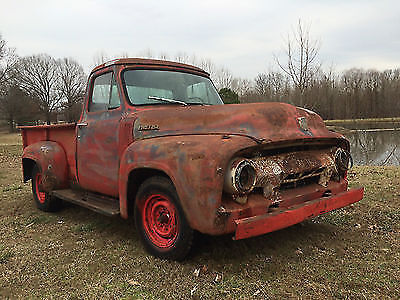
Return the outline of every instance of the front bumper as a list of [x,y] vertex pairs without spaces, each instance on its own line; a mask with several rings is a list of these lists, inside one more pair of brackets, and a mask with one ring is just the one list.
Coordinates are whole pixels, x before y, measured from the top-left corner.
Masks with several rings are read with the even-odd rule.
[[234,239],[237,240],[260,235],[282,229],[301,222],[306,219],[320,215],[336,209],[344,207],[361,200],[363,198],[364,190],[363,188],[357,188],[340,193],[327,197],[323,197],[292,206],[284,210],[251,217],[234,220],[236,227]]

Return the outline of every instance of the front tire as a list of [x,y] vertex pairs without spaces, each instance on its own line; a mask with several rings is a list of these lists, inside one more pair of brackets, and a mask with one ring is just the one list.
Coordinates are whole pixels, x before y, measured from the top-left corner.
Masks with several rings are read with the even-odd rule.
[[136,197],[135,206],[135,223],[140,237],[147,251],[154,256],[165,259],[182,260],[188,253],[191,247],[193,238],[193,232],[188,223],[179,202],[178,196],[174,187],[170,180],[164,177],[153,177],[146,180],[140,187]]
[[37,165],[35,165],[32,171],[32,189],[33,197],[35,201],[37,207],[41,210],[47,212],[53,212],[58,211],[61,207],[61,200],[57,198],[53,197],[47,192],[43,191],[41,187],[42,185],[42,174]]

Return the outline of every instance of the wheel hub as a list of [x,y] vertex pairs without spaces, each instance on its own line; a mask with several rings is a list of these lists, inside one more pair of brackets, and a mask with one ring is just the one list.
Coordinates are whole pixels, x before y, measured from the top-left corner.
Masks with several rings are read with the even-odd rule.
[[145,231],[152,243],[161,248],[168,248],[173,245],[178,235],[178,224],[176,207],[170,199],[162,195],[152,195],[145,200],[142,213],[143,223]]
[[35,182],[36,180],[36,191],[37,197],[40,203],[44,203],[46,199],[46,193],[42,191],[41,192],[42,186],[42,178],[41,174],[37,174],[36,177]]

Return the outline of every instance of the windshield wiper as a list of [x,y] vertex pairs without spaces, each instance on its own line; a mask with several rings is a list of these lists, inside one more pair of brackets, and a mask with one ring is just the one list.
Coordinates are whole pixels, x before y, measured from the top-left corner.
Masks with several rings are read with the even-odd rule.
[[153,96],[148,96],[148,99],[157,100],[166,102],[170,103],[179,104],[186,106],[188,105],[188,104],[182,101],[178,100],[165,98]]

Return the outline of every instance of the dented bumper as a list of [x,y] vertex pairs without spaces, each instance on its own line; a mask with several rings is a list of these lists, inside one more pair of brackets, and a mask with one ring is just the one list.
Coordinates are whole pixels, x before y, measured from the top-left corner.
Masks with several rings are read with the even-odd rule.
[[361,200],[363,198],[364,188],[357,188],[327,197],[323,197],[292,206],[282,211],[276,211],[271,213],[233,220],[236,226],[234,238],[236,240],[247,238],[264,234],[288,227],[301,222],[306,219],[320,215],[336,209],[344,207]]

